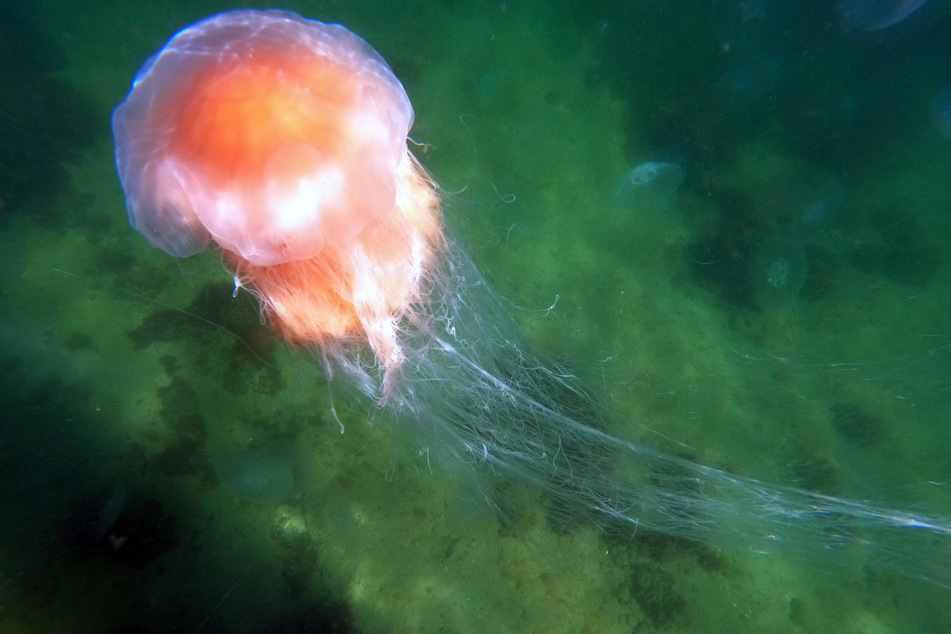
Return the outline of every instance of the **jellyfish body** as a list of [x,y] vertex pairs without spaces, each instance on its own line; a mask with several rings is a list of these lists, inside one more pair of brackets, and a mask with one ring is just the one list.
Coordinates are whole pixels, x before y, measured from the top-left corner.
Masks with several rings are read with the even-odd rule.
[[799,244],[782,238],[774,238],[762,246],[751,271],[755,302],[762,309],[766,310],[784,308],[795,303],[807,276],[807,260],[803,250]]
[[847,30],[876,31],[885,29],[903,20],[916,11],[928,0],[840,0],[838,7]]
[[945,86],[939,90],[934,99],[932,109],[937,127],[943,136],[948,139],[951,139],[951,86]]
[[278,447],[257,447],[224,455],[216,460],[214,466],[215,474],[226,490],[235,495],[249,500],[272,501],[283,499],[293,495],[295,483],[293,462],[287,454]]
[[661,205],[666,202],[682,183],[684,178],[684,170],[677,163],[648,161],[637,165],[627,173],[615,196],[616,203],[622,207],[633,207],[639,205]]
[[278,331],[289,341],[320,345],[333,354],[336,345],[351,338],[368,341],[385,373],[392,377],[404,358],[395,329],[419,297],[433,261],[444,244],[439,206],[432,182],[407,150],[406,138],[414,113],[404,90],[384,60],[361,38],[340,25],[326,24],[281,11],[234,11],[218,14],[177,32],[140,70],[126,99],[116,108],[112,119],[118,171],[125,195],[130,223],[156,246],[177,257],[190,256],[214,242],[239,281],[253,290]]

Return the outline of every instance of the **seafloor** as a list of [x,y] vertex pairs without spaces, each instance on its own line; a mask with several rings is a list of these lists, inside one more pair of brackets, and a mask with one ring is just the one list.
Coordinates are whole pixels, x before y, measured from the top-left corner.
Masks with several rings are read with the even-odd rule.
[[[214,2],[95,2],[96,8],[47,0],[6,4],[2,16],[3,141],[0,145],[0,391],[0,632],[933,632],[948,628],[949,590],[914,578],[923,557],[949,558],[948,535],[907,554],[907,570],[877,569],[876,538],[828,556],[757,555],[742,546],[696,544],[646,531],[617,535],[587,521],[565,526],[547,521],[545,500],[529,487],[508,492],[504,518],[478,503],[435,453],[415,440],[412,420],[396,420],[326,381],[315,358],[278,340],[211,251],[179,262],[151,247],[129,227],[113,163],[109,118],[142,61],[176,29],[225,6]],[[774,28],[717,13],[726,3],[670,1],[601,3],[429,2],[291,2],[308,17],[345,23],[377,48],[401,79],[416,109],[415,152],[442,186],[448,225],[516,315],[528,340],[577,372],[617,421],[614,433],[738,475],[950,517],[951,274],[945,246],[951,236],[951,144],[931,103],[944,83],[927,43],[929,23],[900,24],[887,34],[845,34],[830,3],[813,2]],[[681,164],[686,179],[673,195],[620,205],[616,195],[628,169],[648,159]],[[251,468],[292,473],[294,483],[273,496],[241,496],[222,466],[244,456]],[[785,295],[759,285],[778,248],[803,267]],[[835,207],[808,231],[797,231],[808,205],[827,196]],[[331,415],[331,394],[345,434]]]

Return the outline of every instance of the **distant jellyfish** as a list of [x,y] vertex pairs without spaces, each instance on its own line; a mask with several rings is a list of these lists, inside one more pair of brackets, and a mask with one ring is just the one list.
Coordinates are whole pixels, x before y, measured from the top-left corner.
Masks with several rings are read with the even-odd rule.
[[763,245],[750,270],[751,280],[754,290],[754,302],[762,309],[766,310],[782,308],[793,304],[797,299],[807,275],[807,263],[804,250],[797,244],[781,237],[769,241]]
[[766,54],[740,55],[721,76],[717,82],[715,88],[721,99],[728,104],[734,106],[741,106],[759,103],[776,90],[779,84],[779,64],[775,58]]
[[713,31],[724,50],[731,50],[738,46],[742,48],[755,47],[766,41],[774,34],[779,32],[789,24],[795,4],[784,0],[711,0],[710,20]]
[[889,27],[903,20],[925,4],[928,0],[840,0],[838,4],[845,28],[849,31],[878,31]]
[[951,140],[951,86],[945,86],[940,90],[935,98],[933,105],[933,111],[938,128],[942,135]]
[[848,192],[844,185],[835,178],[831,178],[820,187],[813,195],[811,201],[807,203],[793,220],[789,228],[785,231],[786,239],[794,243],[805,244],[819,237],[833,222],[846,206],[848,196]]
[[287,452],[273,447],[250,449],[226,455],[216,460],[214,468],[215,474],[224,487],[235,496],[254,501],[279,501],[292,495],[294,491],[294,468],[291,459],[287,456]]
[[645,162],[633,168],[626,176],[615,196],[616,203],[623,207],[631,207],[641,205],[655,205],[665,203],[678,188],[684,179],[684,171],[677,163],[657,162]]

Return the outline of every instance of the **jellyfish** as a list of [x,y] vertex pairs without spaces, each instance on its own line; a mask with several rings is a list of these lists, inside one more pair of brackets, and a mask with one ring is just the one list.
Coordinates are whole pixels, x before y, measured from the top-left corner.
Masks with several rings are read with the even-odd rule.
[[926,0],[840,0],[839,7],[846,28],[851,31],[859,30],[864,31],[876,31],[885,29],[905,19],[928,1]]
[[758,46],[786,28],[791,20],[794,7],[791,3],[773,0],[711,0],[710,11],[710,22],[714,33],[724,50],[732,50],[736,48],[756,50]]
[[823,234],[843,211],[848,200],[848,190],[837,178],[831,177],[807,194],[805,200],[809,201],[796,213],[783,232],[783,239],[787,242],[805,246],[820,238]]
[[945,86],[938,91],[934,99],[932,108],[937,127],[941,133],[946,138],[951,139],[951,86]]
[[620,207],[631,207],[639,204],[656,206],[665,203],[679,187],[684,178],[684,172],[682,167],[676,163],[649,161],[637,165],[627,173],[615,196],[615,200]]
[[215,474],[226,490],[236,496],[250,500],[263,501],[281,500],[293,494],[295,481],[293,461],[281,447],[271,446],[250,448],[223,455],[215,461],[214,470]]
[[422,319],[415,309],[431,280],[439,252],[445,249],[434,186],[406,146],[406,135],[414,116],[408,97],[384,60],[363,40],[342,26],[303,20],[292,13],[235,11],[219,15],[178,33],[137,75],[132,92],[113,114],[117,167],[126,197],[129,221],[153,245],[181,258],[195,253],[214,241],[239,285],[253,290],[277,331],[289,342],[316,346],[370,386],[351,343],[367,341],[382,372],[381,394],[391,384],[407,353],[398,335],[400,321]]
[[610,432],[612,420],[570,372],[550,362],[526,343],[500,300],[446,229],[435,183],[406,148],[414,113],[403,87],[380,55],[344,26],[320,23],[285,11],[236,10],[211,16],[177,32],[139,71],[126,98],[113,112],[116,161],[130,222],[153,246],[181,258],[213,245],[234,277],[236,288],[253,292],[265,316],[286,341],[312,352],[329,377],[355,390],[414,429],[435,461],[466,476],[485,502],[503,513],[486,478],[506,475],[534,485],[553,500],[552,517],[591,518],[605,529],[630,534],[645,528],[688,539],[820,557],[843,543],[875,543],[880,567],[946,584],[948,558],[915,555],[921,566],[911,571],[909,552],[920,542],[902,539],[906,531],[951,536],[951,522],[746,479],[635,443]]
[[807,276],[807,261],[803,250],[799,244],[782,238],[775,238],[762,246],[751,270],[755,301],[760,308],[765,310],[782,308],[793,304],[796,300]]
[[760,103],[778,88],[780,78],[778,61],[766,52],[747,55],[743,54],[732,60],[728,69],[722,74],[715,87],[718,94],[726,104],[735,107],[751,106]]

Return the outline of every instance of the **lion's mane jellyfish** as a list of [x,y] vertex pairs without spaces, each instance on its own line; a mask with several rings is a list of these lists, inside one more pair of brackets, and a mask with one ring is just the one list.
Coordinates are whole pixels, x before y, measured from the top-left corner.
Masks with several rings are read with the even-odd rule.
[[[439,464],[467,475],[491,505],[496,505],[487,477],[505,474],[533,483],[552,498],[550,518],[573,522],[588,515],[604,528],[628,533],[649,529],[684,538],[822,558],[845,543],[874,544],[878,567],[948,584],[948,556],[934,556],[920,545],[951,533],[951,523],[734,476],[607,434],[610,418],[590,398],[574,376],[537,355],[520,337],[514,321],[462,250],[445,235],[435,186],[407,149],[406,138],[414,114],[404,90],[386,63],[367,43],[343,27],[308,20],[286,11],[236,11],[217,14],[177,32],[140,70],[130,92],[113,114],[117,166],[131,223],[153,245],[181,258],[214,244],[239,285],[255,293],[263,311],[286,340],[317,351],[327,371],[403,417]],[[665,182],[680,181],[676,169]]]
[[324,353],[344,359],[344,345],[355,340],[369,343],[389,385],[405,356],[397,333],[399,321],[410,318],[439,252],[445,248],[435,188],[405,145],[414,114],[406,93],[384,60],[365,41],[341,26],[307,20],[288,12],[237,11],[219,14],[178,32],[140,71],[126,100],[116,108],[112,119],[118,169],[126,199],[130,223],[154,245],[179,258],[194,254],[213,242],[241,285],[253,289],[276,329],[289,341],[320,346]]

